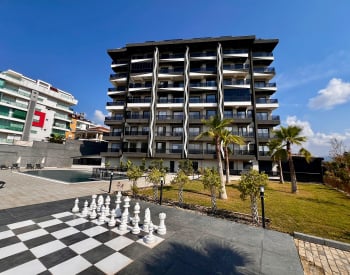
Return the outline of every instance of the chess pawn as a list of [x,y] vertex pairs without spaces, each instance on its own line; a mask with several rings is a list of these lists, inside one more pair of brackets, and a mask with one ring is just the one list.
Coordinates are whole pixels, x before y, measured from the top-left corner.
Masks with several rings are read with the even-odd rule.
[[120,218],[122,215],[120,207],[121,202],[121,198],[122,196],[120,191],[119,190],[116,196],[116,199],[115,204],[116,202],[116,207],[115,212],[116,218]]
[[90,219],[93,219],[91,220],[96,219],[97,216],[96,209],[97,208],[93,207],[91,212],[90,215]]
[[87,217],[89,212],[88,203],[87,199],[86,201],[85,199],[84,206],[84,207],[81,214],[82,214],[82,217]]
[[160,223],[157,229],[157,233],[160,235],[165,235],[166,233],[166,229],[165,222],[166,214],[164,213],[160,213],[159,215]]
[[151,209],[147,208],[145,209],[145,213],[143,225],[143,229],[145,232],[149,232],[149,225],[151,221],[150,214],[150,210]]
[[115,211],[113,209],[110,211],[110,215],[111,217],[108,223],[108,226],[111,227],[115,226],[116,225],[115,214],[114,216]]
[[134,234],[138,234],[140,233],[140,229],[138,220],[135,218],[133,220],[133,227],[131,233]]
[[104,206],[102,206],[101,209],[101,213],[98,220],[100,223],[104,223],[106,219],[106,212],[105,212],[106,210]]
[[121,219],[121,224],[119,226],[119,230],[122,231],[126,231],[127,229],[127,216],[125,212],[123,212]]
[[74,213],[78,213],[79,211],[79,205],[78,207],[79,200],[77,197],[75,200],[75,203],[72,209],[73,214]]
[[155,242],[155,238],[153,234],[153,224],[152,221],[149,225],[149,234],[144,237],[144,241],[146,244],[150,244]]

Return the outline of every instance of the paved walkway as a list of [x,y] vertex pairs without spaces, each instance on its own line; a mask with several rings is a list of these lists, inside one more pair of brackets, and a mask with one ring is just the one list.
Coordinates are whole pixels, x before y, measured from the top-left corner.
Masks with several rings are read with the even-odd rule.
[[[276,232],[220,220],[205,217],[205,222],[209,222],[209,226],[205,225],[200,230],[200,234],[220,235],[224,242],[234,242],[235,246],[238,240],[241,251],[247,251],[248,254],[253,253],[248,248],[255,244],[259,247],[260,253],[254,255],[260,259],[252,271],[256,271],[260,270],[260,274],[302,274],[303,272],[297,269],[300,264],[297,251],[298,252],[304,269],[304,274],[350,274],[350,252],[340,250],[299,240],[293,240],[289,235]],[[28,176],[8,170],[0,170],[0,181],[6,181],[5,188],[0,189],[0,209],[8,209],[5,212],[11,213],[10,208],[57,201],[64,199],[71,199],[76,197],[89,196],[93,194],[104,193],[108,191],[109,185],[109,181],[90,182],[75,184],[64,184],[57,182],[39,178]],[[116,191],[123,187],[123,190],[130,188],[130,184],[128,180],[122,180],[120,181],[113,181],[112,191]],[[182,217],[187,224],[188,213],[184,217],[182,213],[186,212],[173,209],[170,211],[177,211],[169,216]],[[196,222],[191,221],[190,230],[197,230],[200,225]],[[231,231],[233,238],[227,239],[227,230]],[[197,239],[195,231],[194,234],[191,238]],[[176,219],[173,226],[178,227]],[[296,259],[299,263],[292,262]],[[288,273],[288,267],[286,272],[287,265],[290,269]],[[293,264],[290,266],[290,259]],[[209,240],[205,238],[205,243]],[[257,250],[256,246],[253,250]],[[185,227],[189,230],[188,226]]]

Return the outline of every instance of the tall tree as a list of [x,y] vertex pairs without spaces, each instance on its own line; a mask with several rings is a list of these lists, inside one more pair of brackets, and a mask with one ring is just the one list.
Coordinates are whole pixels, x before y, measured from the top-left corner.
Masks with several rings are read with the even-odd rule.
[[269,154],[271,157],[273,161],[278,163],[280,182],[280,183],[284,183],[284,180],[282,166],[282,160],[287,160],[288,158],[286,149],[282,148],[282,145],[279,140],[275,139],[273,139],[267,144],[269,149]]
[[221,138],[224,151],[225,162],[226,174],[226,184],[230,183],[229,182],[230,171],[229,170],[229,156],[230,150],[229,146],[232,144],[244,145],[245,143],[245,141],[243,137],[237,135],[233,135],[229,130],[225,129],[222,132]]
[[202,123],[207,127],[206,131],[199,134],[195,139],[199,139],[203,137],[209,137],[213,139],[215,145],[217,162],[217,168],[220,178],[221,186],[219,194],[220,199],[227,199],[227,195],[225,186],[222,161],[221,150],[222,134],[225,128],[226,127],[232,124],[233,120],[231,119],[220,119],[218,115],[210,117],[208,120],[202,120]]
[[[291,181],[291,187],[292,193],[297,193],[297,185],[296,174],[292,157],[292,150],[291,146],[296,145],[301,146],[303,142],[306,142],[307,138],[300,135],[303,128],[296,126],[291,126],[285,127],[281,126],[280,129],[274,131],[275,135],[275,139],[281,144],[281,148],[285,148],[289,165]],[[303,155],[308,162],[311,157],[311,153],[302,147],[299,151],[299,154]]]

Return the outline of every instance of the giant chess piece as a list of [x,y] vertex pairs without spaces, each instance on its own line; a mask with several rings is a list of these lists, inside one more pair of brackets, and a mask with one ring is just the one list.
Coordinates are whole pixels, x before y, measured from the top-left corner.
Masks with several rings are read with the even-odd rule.
[[122,215],[122,213],[120,207],[121,201],[122,203],[121,198],[122,196],[121,191],[118,191],[117,196],[116,194],[116,199],[115,204],[116,202],[116,207],[115,212],[116,218],[120,218]]
[[89,213],[90,212],[89,214],[91,215],[92,210],[95,209],[96,211],[97,206],[96,201],[97,195],[93,194],[95,195],[92,195],[92,200],[90,204],[90,209]]
[[129,210],[128,210],[130,206],[130,199],[127,195],[124,200],[124,206],[123,204],[124,209],[123,214],[126,213],[126,217],[127,223],[129,222],[130,218],[129,214]]
[[89,201],[85,200],[84,205],[84,207],[81,214],[82,217],[87,217],[89,213],[88,202]]
[[150,210],[151,209],[147,208],[145,209],[145,213],[143,225],[143,230],[148,233],[149,231],[149,226],[151,222],[151,217]]
[[93,220],[97,218],[96,208],[96,204],[94,207],[93,205],[90,215],[90,219]]
[[108,194],[105,200],[106,215],[107,216],[111,215],[110,214],[110,206],[109,208],[110,202],[111,200],[109,195]]
[[137,221],[138,224],[140,220],[139,216],[140,210],[140,206],[138,202],[137,201],[134,207],[134,213],[133,222]]
[[79,205],[78,207],[79,200],[77,197],[75,200],[75,203],[72,209],[73,214],[74,213],[78,213],[79,211]]
[[124,211],[121,218],[121,222],[119,226],[119,230],[122,231],[126,231],[127,229],[127,215]]
[[101,211],[102,206],[104,203],[104,199],[102,195],[99,195],[97,202],[97,212],[100,213]]
[[106,210],[104,206],[102,204],[101,211],[98,221],[100,223],[104,223],[106,219],[106,212],[105,212]]
[[113,208],[110,212],[110,215],[111,217],[108,223],[108,226],[111,227],[115,226],[116,224],[115,215],[115,211]]
[[164,213],[160,213],[159,216],[160,223],[157,229],[157,233],[160,235],[165,235],[166,233],[166,229],[165,222],[166,214]]
[[149,234],[144,237],[144,241],[146,244],[150,244],[155,242],[156,240],[154,235],[153,234],[153,225],[152,221],[149,225]]

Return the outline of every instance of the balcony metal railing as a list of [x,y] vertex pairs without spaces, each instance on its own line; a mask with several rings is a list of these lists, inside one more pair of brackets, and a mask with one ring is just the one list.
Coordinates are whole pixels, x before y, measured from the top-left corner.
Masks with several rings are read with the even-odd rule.
[[276,83],[267,83],[255,82],[254,85],[255,88],[263,88],[276,87]]
[[172,69],[167,68],[163,68],[159,69],[159,73],[178,73],[182,74],[184,73],[184,69],[182,67],[180,68],[170,68]]
[[211,81],[213,82],[200,83],[196,82],[192,82],[190,83],[190,87],[215,87],[217,86],[217,82],[215,81]]
[[272,57],[273,55],[273,53],[271,52],[253,52],[252,55],[254,57]]
[[139,83],[129,83],[129,88],[150,88],[152,87],[152,83],[145,83],[147,84]]
[[182,98],[177,98],[165,99],[161,98],[156,102],[159,103],[184,103],[184,99]]
[[128,73],[118,73],[114,74],[110,74],[110,79],[112,80],[120,78],[123,78],[128,76]]
[[151,99],[149,98],[145,99],[133,98],[128,98],[127,103],[151,103]]
[[120,86],[118,87],[108,88],[109,93],[110,92],[121,91],[125,91],[126,89],[126,87],[124,86]]
[[248,50],[240,49],[224,49],[223,52],[223,54],[248,54]]
[[125,135],[138,136],[147,136],[149,133],[149,131],[125,131]]
[[127,114],[126,119],[149,119],[150,117],[149,115],[135,114],[131,114],[129,115],[128,116]]
[[164,59],[179,58],[184,58],[184,53],[162,53],[164,54],[160,54],[160,59]]

